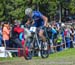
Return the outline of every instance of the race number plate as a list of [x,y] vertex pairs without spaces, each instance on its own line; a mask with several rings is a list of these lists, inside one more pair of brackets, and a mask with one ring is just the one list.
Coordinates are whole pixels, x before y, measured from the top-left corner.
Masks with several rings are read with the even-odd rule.
[[36,27],[31,27],[30,30],[30,32],[36,32]]

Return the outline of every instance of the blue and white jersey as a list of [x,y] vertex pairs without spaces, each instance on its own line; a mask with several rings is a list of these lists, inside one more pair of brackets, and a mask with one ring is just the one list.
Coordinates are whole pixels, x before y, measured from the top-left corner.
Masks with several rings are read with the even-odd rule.
[[34,25],[35,27],[39,27],[44,25],[44,21],[42,17],[44,15],[38,11],[33,11],[32,16],[33,21],[34,19]]

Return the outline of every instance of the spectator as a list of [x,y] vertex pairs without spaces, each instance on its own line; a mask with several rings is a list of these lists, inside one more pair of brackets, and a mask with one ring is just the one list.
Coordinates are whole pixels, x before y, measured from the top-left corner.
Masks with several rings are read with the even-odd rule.
[[[21,40],[19,38],[20,33],[23,32],[23,29],[20,27],[20,24],[18,22],[15,22],[15,25],[13,26],[12,31],[11,31],[12,33],[11,33],[12,42],[14,42],[12,43],[14,45],[14,47],[16,47],[16,48],[19,47],[19,48],[22,48]],[[13,43],[14,43],[14,44]]]
[[5,23],[3,26],[3,27],[2,31],[4,44],[6,44],[6,47],[9,47],[9,43],[10,33],[10,27],[8,23]]
[[23,47],[24,45],[24,41],[25,43],[24,36],[24,27],[25,26],[21,25],[21,29],[23,30],[19,35],[19,39],[21,40],[22,44]]
[[0,46],[2,46],[2,28],[0,23]]
[[62,44],[62,34],[61,36],[60,31],[57,36],[56,43],[58,46],[57,47],[57,51],[61,51],[62,49],[63,48],[59,45]]
[[68,25],[64,32],[66,43],[66,47],[69,48],[70,48],[71,44],[70,41],[71,43],[71,35],[70,37],[71,31],[69,26]]

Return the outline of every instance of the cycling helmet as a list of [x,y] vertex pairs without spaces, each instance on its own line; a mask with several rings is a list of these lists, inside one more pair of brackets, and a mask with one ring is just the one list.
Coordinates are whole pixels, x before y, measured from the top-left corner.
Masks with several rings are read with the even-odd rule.
[[31,8],[27,8],[26,10],[25,8],[25,15],[29,16],[32,15],[32,9]]

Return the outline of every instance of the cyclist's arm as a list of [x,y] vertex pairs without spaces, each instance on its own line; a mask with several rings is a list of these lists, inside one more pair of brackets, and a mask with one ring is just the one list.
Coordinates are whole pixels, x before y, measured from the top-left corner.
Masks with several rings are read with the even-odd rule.
[[48,24],[48,18],[47,17],[43,15],[42,17],[44,21],[44,25],[47,26]]
[[39,11],[40,16],[40,18],[41,16],[44,21],[44,25],[47,26],[48,22],[48,18],[45,16],[40,12]]
[[30,21],[29,19],[26,23],[26,25],[33,25],[34,23],[34,21],[30,22]]
[[28,22],[27,20],[26,25],[29,25],[30,24],[30,20],[28,18]]
[[32,26],[34,24],[34,20],[33,19]]

